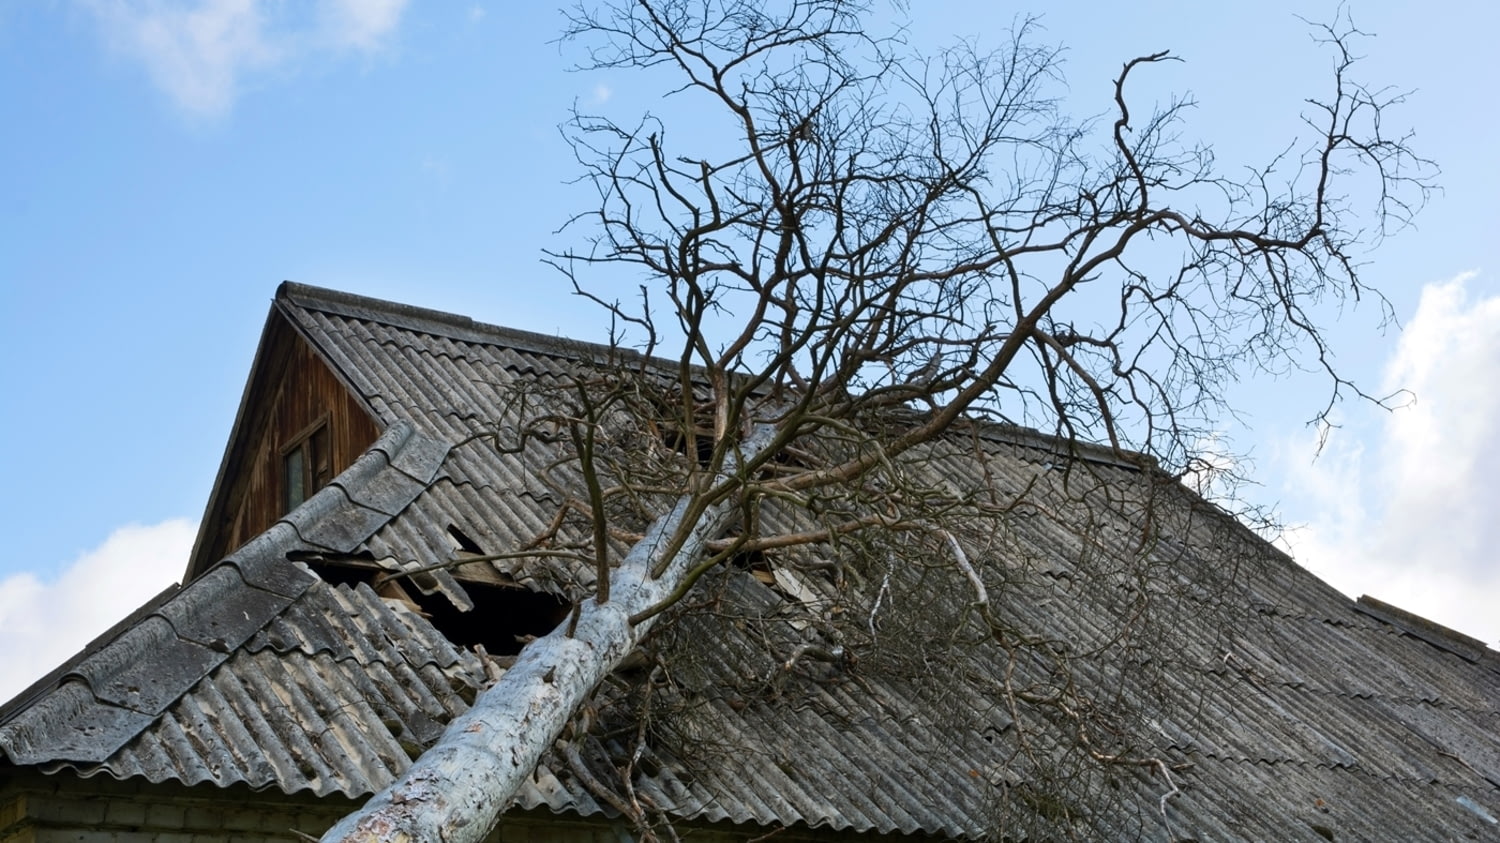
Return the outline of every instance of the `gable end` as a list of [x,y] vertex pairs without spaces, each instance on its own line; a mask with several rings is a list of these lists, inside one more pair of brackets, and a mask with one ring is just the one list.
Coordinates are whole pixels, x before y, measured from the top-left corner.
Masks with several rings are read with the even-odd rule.
[[[231,435],[201,525],[183,582],[191,580],[276,522],[293,504],[309,497],[324,483],[350,466],[376,439],[381,431],[376,417],[276,305],[272,306]],[[302,474],[294,478],[287,476],[288,466]]]

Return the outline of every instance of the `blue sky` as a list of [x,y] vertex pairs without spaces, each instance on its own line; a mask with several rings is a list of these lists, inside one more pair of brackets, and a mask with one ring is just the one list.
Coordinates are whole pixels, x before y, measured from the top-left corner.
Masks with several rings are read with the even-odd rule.
[[[589,198],[566,181],[577,173],[557,128],[574,102],[624,118],[663,105],[649,78],[566,71],[577,56],[558,44],[559,8],[547,2],[409,4],[403,0],[43,0],[2,5],[0,12],[0,396],[0,473],[9,551],[0,559],[0,648],[32,659],[0,667],[0,697],[178,576],[205,503],[275,285],[284,278],[465,313],[486,321],[595,339],[605,323],[538,260],[540,247],[570,242],[553,232]],[[1304,427],[1319,398],[1310,381],[1254,382],[1238,392],[1246,426],[1225,424],[1225,434],[1261,484],[1252,495],[1281,511],[1297,556],[1350,594],[1369,593],[1490,641],[1500,642],[1497,504],[1500,359],[1500,170],[1493,157],[1500,61],[1489,42],[1500,17],[1492,3],[1351,2],[1343,4],[1364,31],[1362,78],[1414,91],[1394,120],[1415,129],[1418,149],[1441,164],[1443,190],[1410,230],[1370,255],[1365,278],[1385,289],[1407,331],[1376,332],[1374,311],[1354,312],[1333,327],[1342,366],[1368,384],[1412,387],[1417,405],[1394,415],[1346,404],[1329,447],[1314,461],[1315,432]],[[1259,162],[1298,135],[1302,99],[1325,92],[1329,61],[1294,14],[1330,18],[1335,3],[1142,4],[1039,3],[1044,39],[1067,45],[1071,104],[1078,115],[1104,112],[1119,64],[1136,55],[1169,48],[1185,59],[1143,80],[1143,99],[1189,91],[1200,103],[1188,128],[1215,145],[1221,161]],[[1013,19],[993,4],[914,0],[912,37],[928,42],[999,35]]]

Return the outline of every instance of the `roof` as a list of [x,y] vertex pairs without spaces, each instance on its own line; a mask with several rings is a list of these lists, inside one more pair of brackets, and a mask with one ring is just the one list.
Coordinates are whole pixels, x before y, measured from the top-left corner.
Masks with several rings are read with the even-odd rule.
[[[1199,839],[1426,839],[1436,834],[1500,835],[1500,657],[1484,645],[1375,601],[1351,602],[1201,499],[1174,485],[1161,531],[1143,544],[1134,491],[1162,478],[1103,449],[1072,450],[1028,431],[984,425],[970,444],[931,447],[910,468],[930,484],[1026,493],[1031,503],[1004,514],[1004,536],[962,536],[996,588],[997,612],[1038,645],[1021,653],[983,636],[941,648],[931,642],[968,622],[972,599],[951,566],[892,565],[876,543],[838,550],[837,572],[785,563],[717,571],[697,588],[712,597],[664,627],[652,647],[671,658],[652,698],[641,700],[639,676],[604,690],[613,717],[651,711],[648,747],[632,784],[648,801],[680,819],[979,837],[1022,815],[1065,827],[1079,810],[1117,838],[1141,832]],[[274,305],[376,415],[384,433],[356,463],[275,526],[177,591],[168,593],[0,710],[0,753],[7,764],[58,772],[364,796],[386,785],[505,664],[441,631],[441,624],[330,573],[330,559],[412,569],[446,561],[459,549],[493,552],[521,546],[547,527],[561,501],[538,473],[551,455],[545,442],[507,453],[473,437],[516,416],[504,385],[559,380],[598,348],[332,291],[283,284]],[[1034,652],[1052,653],[1114,718],[1115,752],[1154,763],[1074,767],[1078,737],[1037,711],[1005,705],[1004,677],[1047,678]],[[613,812],[556,752],[517,799],[522,806],[588,815]],[[528,588],[572,596],[589,586],[589,570],[538,558],[492,562],[496,574]],[[870,633],[852,657],[810,658],[782,676],[781,659],[811,650],[841,612]],[[628,748],[632,728],[600,731],[585,756],[598,764]],[[476,586],[435,571],[416,583],[462,606]],[[1094,501],[1069,494],[1070,466],[1082,465],[1112,495]],[[797,525],[806,513],[771,510],[772,527]],[[1086,808],[1102,792],[1108,809]]]

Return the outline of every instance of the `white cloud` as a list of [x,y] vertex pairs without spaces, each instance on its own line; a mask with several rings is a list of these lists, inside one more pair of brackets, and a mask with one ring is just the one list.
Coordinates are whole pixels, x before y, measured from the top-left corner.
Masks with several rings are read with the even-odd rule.
[[592,92],[592,102],[596,105],[600,105],[610,100],[613,95],[612,89],[607,85],[600,83],[595,86]]
[[230,110],[245,77],[283,67],[296,59],[317,53],[370,52],[379,49],[397,26],[407,0],[316,0],[312,3],[286,4],[268,0],[79,0],[95,16],[112,48],[143,63],[154,82],[190,115],[213,118]]
[[79,651],[82,647],[182,576],[197,528],[185,519],[175,519],[149,526],[131,525],[116,530],[97,548],[78,556],[54,581],[46,582],[29,572],[0,579],[0,654],[0,703],[8,699]]
[[1288,492],[1312,504],[1318,516],[1287,536],[1294,554],[1337,587],[1353,594],[1366,593],[1496,645],[1500,640],[1500,567],[1496,565],[1495,548],[1500,546],[1500,521],[1494,510],[1500,498],[1500,306],[1500,296],[1472,298],[1467,287],[1474,275],[1466,274],[1444,283],[1427,285],[1385,373],[1385,389],[1408,388],[1415,396],[1409,405],[1386,416],[1374,442],[1362,444],[1336,432],[1320,459],[1309,464],[1310,444],[1300,449],[1301,459],[1290,459]]
[[327,24],[325,30],[336,45],[351,47],[364,51],[372,51],[381,47],[385,39],[396,28],[407,0],[323,0]]
[[258,0],[210,0],[191,8],[153,3],[142,4],[123,0],[94,0],[87,4],[99,19],[113,47],[144,62],[154,82],[188,112],[209,117],[226,111],[234,98],[239,76],[244,72],[273,65],[280,59],[276,50],[266,39]]

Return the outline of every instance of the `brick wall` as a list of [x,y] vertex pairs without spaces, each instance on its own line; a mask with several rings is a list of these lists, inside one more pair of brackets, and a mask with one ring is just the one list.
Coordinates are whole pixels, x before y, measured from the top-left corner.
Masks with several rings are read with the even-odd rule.
[[105,776],[84,780],[66,776],[49,777],[29,774],[9,778],[0,783],[0,843],[52,843],[59,840],[80,843],[206,843],[213,840],[252,843],[298,840],[292,829],[315,835],[333,823],[351,804],[344,800],[326,800],[254,792],[247,788],[192,788],[136,782],[118,782]]

